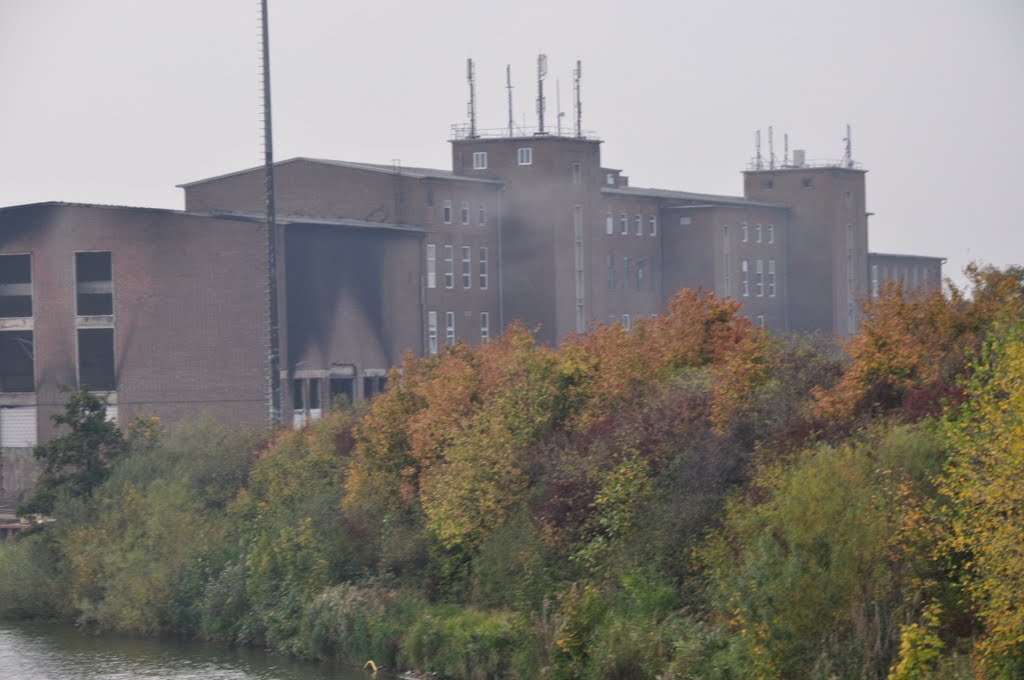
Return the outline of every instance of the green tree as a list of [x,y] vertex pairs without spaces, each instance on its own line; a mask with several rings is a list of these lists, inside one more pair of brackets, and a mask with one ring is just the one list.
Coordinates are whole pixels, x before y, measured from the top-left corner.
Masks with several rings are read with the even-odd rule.
[[112,465],[127,449],[126,441],[115,424],[106,419],[106,399],[84,389],[70,393],[64,412],[50,417],[57,426],[65,426],[71,429],[68,433],[35,447],[34,455],[43,466],[31,496],[17,508],[20,515],[51,514],[58,497],[85,498],[108,477]]

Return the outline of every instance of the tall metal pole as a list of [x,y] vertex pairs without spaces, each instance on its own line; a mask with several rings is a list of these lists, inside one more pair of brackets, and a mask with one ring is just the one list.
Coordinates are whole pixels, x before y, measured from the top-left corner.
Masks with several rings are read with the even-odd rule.
[[514,137],[513,124],[513,108],[512,89],[513,89],[511,77],[510,65],[507,65],[506,70],[507,87],[508,93],[508,131],[509,137]]
[[580,94],[581,66],[581,61],[577,59],[576,68],[574,74],[575,115],[575,129],[577,138],[582,138],[582,129],[581,120],[582,106]]
[[267,8],[267,0],[261,0],[262,44],[262,70],[264,129],[265,202],[266,215],[267,277],[269,342],[268,355],[269,378],[268,383],[268,394],[270,420],[272,425],[281,423],[280,339],[277,274],[277,230],[275,217],[270,74],[268,13]]
[[475,71],[473,61],[470,57],[467,61],[467,79],[469,84],[470,96],[468,105],[469,129],[468,139],[477,139],[476,124],[475,93]]
[[538,116],[538,134],[542,135],[545,134],[544,124],[545,102],[543,91],[543,79],[547,72],[547,66],[546,55],[540,54],[537,62],[538,66],[537,70],[538,86],[537,112]]

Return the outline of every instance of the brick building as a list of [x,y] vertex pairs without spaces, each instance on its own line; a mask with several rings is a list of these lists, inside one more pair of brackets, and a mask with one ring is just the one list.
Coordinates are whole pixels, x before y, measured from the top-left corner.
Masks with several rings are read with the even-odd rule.
[[[492,136],[453,129],[451,171],[301,158],[275,164],[280,253],[278,270],[282,397],[284,419],[295,424],[317,416],[335,399],[367,399],[384,388],[387,371],[407,352],[429,356],[458,341],[482,343],[513,320],[522,320],[548,344],[601,323],[631,323],[658,313],[678,288],[699,287],[743,302],[743,313],[774,332],[816,330],[845,336],[857,329],[860,299],[891,279],[915,287],[941,285],[941,259],[868,253],[865,171],[851,163],[816,163],[754,164],[745,171],[742,197],[631,187],[625,174],[602,164],[599,139],[522,131]],[[267,421],[269,332],[262,167],[184,184],[184,211],[57,203],[0,208],[0,502],[25,489],[32,475],[31,446],[53,435],[49,417],[63,405],[59,386],[88,385],[107,394],[114,418],[129,419],[140,413],[156,413],[170,421],[205,412],[225,421],[258,423]]]

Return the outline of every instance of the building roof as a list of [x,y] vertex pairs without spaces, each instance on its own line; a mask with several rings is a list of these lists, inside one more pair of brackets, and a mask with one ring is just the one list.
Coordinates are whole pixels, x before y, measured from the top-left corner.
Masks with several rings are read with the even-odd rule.
[[921,260],[927,260],[934,261],[938,260],[945,264],[947,258],[938,256],[915,255],[907,254],[868,252],[867,254],[869,258],[877,257],[886,258],[914,259]]
[[632,187],[606,187],[601,190],[603,194],[657,198],[682,201],[694,201],[703,204],[710,204],[726,206],[749,207],[765,207],[787,209],[788,205],[780,203],[774,203],[750,200],[743,197],[696,193],[652,188]]
[[[355,162],[305,157],[300,156],[274,163],[275,168],[292,163],[303,162],[341,167],[352,169],[391,174],[398,174],[417,179],[440,179],[452,181],[461,181],[490,184],[498,186],[504,184],[498,180],[460,175],[448,170],[381,164]],[[198,185],[227,178],[264,170],[262,165],[177,185],[180,188],[187,188]]]
[[[140,212],[155,213],[193,217],[222,219],[227,221],[262,222],[266,219],[263,213],[249,213],[226,211],[186,211],[173,209],[116,205],[51,201],[0,207],[0,213],[24,209],[70,207],[75,208],[125,210]],[[385,230],[422,234],[426,231],[419,227],[345,218],[319,218],[294,215],[280,214],[275,217],[276,223],[281,226],[300,225],[315,225],[351,229],[364,229]]]

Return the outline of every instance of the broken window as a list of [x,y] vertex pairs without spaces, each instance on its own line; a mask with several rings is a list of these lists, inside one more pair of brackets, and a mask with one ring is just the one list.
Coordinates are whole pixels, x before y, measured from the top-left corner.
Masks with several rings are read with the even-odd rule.
[[34,356],[33,331],[5,331],[0,333],[0,392],[34,392]]
[[332,407],[339,408],[351,405],[355,400],[355,379],[352,377],[332,377],[329,381],[329,391],[330,403]]
[[0,256],[0,317],[6,318],[19,317],[32,317],[31,265],[28,253],[23,255],[8,255]]
[[365,375],[363,379],[363,397],[368,400],[374,398],[385,390],[387,380],[386,375]]
[[83,388],[87,387],[94,390],[107,391],[113,391],[116,387],[114,364],[114,329],[109,328],[78,329],[78,355],[79,385]]
[[77,311],[78,316],[106,316],[113,315],[113,294],[111,256],[111,252],[80,252],[75,254],[76,275]]

